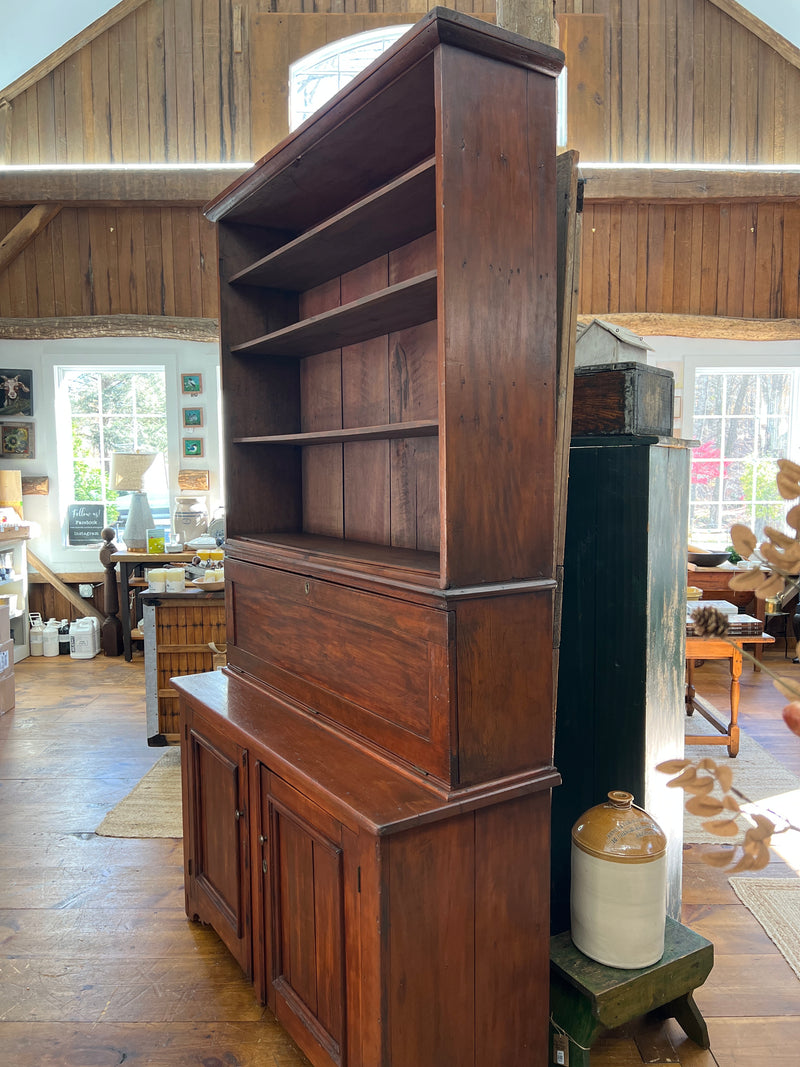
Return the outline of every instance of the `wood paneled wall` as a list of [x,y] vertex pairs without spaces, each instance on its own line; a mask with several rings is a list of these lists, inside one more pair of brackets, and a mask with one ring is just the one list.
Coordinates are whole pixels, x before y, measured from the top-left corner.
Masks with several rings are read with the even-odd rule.
[[[199,208],[64,208],[0,275],[0,317],[25,318],[122,314],[214,318],[218,316],[217,247],[215,227],[204,218]],[[7,234],[25,213],[25,208],[0,208],[0,235]]]
[[[709,0],[557,0],[559,12],[584,16],[583,33],[564,35],[570,81],[580,83],[585,103],[575,114],[569,145],[581,149],[583,160],[772,163],[800,161],[800,70]],[[604,132],[604,152],[595,144],[598,121]],[[587,107],[594,112],[590,124],[585,123]],[[604,20],[585,20],[587,15],[603,15]],[[606,66],[597,63],[598,55],[606,55]]]
[[[292,61],[329,42],[377,26],[415,21],[434,3],[430,0],[153,0],[146,1],[0,109],[0,162],[26,163],[247,161],[257,159],[287,133],[287,69]],[[557,0],[570,82],[570,146],[580,149],[584,160],[747,162],[800,162],[800,69],[709,0]],[[487,18],[494,18],[494,0],[456,0],[451,6]]]
[[626,312],[655,312],[752,318],[800,318],[800,202],[782,203],[637,204],[631,203],[586,204],[582,228],[582,254],[579,311],[583,314]]
[[[0,109],[0,162],[26,163],[137,162],[231,162],[257,159],[288,132],[287,64],[328,42],[377,26],[415,21],[435,4],[411,0],[246,0],[148,0]],[[485,0],[458,0],[457,9],[482,15]]]

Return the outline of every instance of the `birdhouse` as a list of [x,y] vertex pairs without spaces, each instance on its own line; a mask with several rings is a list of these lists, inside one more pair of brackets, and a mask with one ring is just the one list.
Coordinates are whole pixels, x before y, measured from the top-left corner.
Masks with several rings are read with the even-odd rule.
[[643,339],[624,327],[611,324],[600,319],[594,319],[591,323],[584,325],[578,324],[575,357],[575,368],[634,362],[647,363],[647,351],[654,351]]

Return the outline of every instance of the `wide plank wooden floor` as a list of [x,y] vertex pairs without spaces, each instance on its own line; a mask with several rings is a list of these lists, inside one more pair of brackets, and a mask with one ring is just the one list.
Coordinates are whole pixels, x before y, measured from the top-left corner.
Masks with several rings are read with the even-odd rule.
[[229,1067],[307,1067],[308,1061],[254,995],[252,987],[212,930],[187,921],[184,910],[182,842],[171,840],[128,840],[98,837],[94,832],[104,816],[141,778],[165,751],[146,747],[143,660],[99,657],[88,662],[62,657],[28,659],[17,665],[17,707],[0,719],[0,1066],[10,1067],[106,1067],[126,1065]]
[[[0,1066],[5,1067],[104,1067],[114,1065],[233,1067],[300,1067],[308,1063],[265,1008],[213,932],[186,920],[183,907],[181,842],[166,840],[126,840],[96,837],[94,831],[107,811],[126,794],[164,751],[146,747],[142,661],[100,658],[90,661],[32,658],[17,665],[17,708],[0,719]],[[729,886],[726,874],[698,862],[703,845],[685,848],[683,921],[715,942],[715,968],[696,998],[709,1026],[713,1049],[704,1052],[687,1040],[678,1026],[643,1020],[601,1038],[592,1054],[592,1067],[625,1067],[676,1062],[693,1067],[796,1067],[800,1062],[800,982]],[[740,715],[745,730],[800,777],[800,740],[787,732],[779,714],[784,702],[765,674],[744,670]],[[708,661],[697,673],[698,690],[720,706],[725,704],[728,685],[725,663]],[[767,662],[800,679],[800,667],[783,658],[783,648],[769,650]],[[794,866],[777,856],[766,873],[794,877]]]

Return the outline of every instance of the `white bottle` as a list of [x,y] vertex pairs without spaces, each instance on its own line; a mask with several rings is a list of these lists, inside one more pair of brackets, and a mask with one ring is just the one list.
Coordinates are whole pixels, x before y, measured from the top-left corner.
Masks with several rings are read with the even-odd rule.
[[56,619],[50,619],[43,629],[43,655],[46,657],[54,657],[59,655],[59,628]]
[[43,656],[43,642],[44,626],[40,619],[32,625],[30,631],[30,652],[31,656]]

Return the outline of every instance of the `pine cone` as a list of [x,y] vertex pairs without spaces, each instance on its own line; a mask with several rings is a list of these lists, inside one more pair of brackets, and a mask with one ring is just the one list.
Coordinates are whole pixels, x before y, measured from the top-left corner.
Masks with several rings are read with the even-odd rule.
[[713,607],[697,608],[691,615],[693,624],[694,634],[699,637],[721,637],[726,635],[728,630],[728,618],[724,613]]

